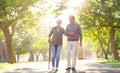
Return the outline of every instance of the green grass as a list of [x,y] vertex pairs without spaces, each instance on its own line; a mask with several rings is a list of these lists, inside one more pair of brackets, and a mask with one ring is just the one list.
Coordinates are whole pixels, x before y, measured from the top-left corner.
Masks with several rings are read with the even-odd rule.
[[0,71],[7,71],[12,70],[12,68],[15,64],[2,63],[0,63]]
[[19,63],[12,64],[6,63],[0,63],[0,72],[3,71],[4,72],[14,70],[14,68],[18,67],[22,65],[25,65],[31,62],[21,62]]
[[38,66],[39,68],[39,65],[44,64],[46,64],[46,61],[42,61],[40,62],[21,62],[13,64],[5,63],[0,63],[0,73],[10,72],[11,71],[15,71],[17,69],[21,68],[25,68],[29,67]]
[[112,58],[110,58],[107,60],[103,58],[100,58],[97,60],[104,64],[112,65],[115,66],[120,67],[120,60],[115,60]]

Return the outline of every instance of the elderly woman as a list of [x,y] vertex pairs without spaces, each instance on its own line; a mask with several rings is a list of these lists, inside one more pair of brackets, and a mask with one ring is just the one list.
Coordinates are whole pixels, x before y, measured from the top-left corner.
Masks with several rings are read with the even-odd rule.
[[[60,60],[60,52],[61,52],[61,48],[62,48],[62,40],[63,40],[63,35],[65,33],[64,29],[61,26],[62,21],[59,19],[56,21],[57,25],[55,27],[52,28],[49,35],[49,40],[48,39],[49,43],[51,43],[51,50],[52,50],[52,67],[53,67],[53,70],[58,71],[59,61]],[[52,38],[51,38],[52,35]],[[52,39],[52,40],[51,40]]]

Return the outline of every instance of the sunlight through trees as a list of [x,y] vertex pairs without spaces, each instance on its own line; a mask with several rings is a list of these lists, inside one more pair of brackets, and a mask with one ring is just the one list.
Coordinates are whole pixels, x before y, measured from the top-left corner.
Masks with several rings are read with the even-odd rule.
[[[8,63],[15,63],[20,60],[21,56],[28,54],[29,54],[28,59],[30,61],[39,61],[39,57],[42,55],[43,60],[48,60],[48,41],[47,43],[48,34],[51,28],[52,27],[56,25],[56,19],[61,19],[62,21],[62,27],[66,28],[67,24],[69,23],[68,20],[68,16],[73,14],[76,18],[77,22],[81,24],[83,32],[83,45],[84,55],[86,58],[91,55],[93,57],[98,57],[98,58],[102,57],[106,59],[113,58],[117,60],[120,59],[120,8],[120,0],[0,0],[0,53],[3,48],[6,50],[5,56],[6,54],[5,58]],[[65,36],[64,38],[64,45],[63,54],[65,54],[66,40]],[[0,62],[2,61],[1,58],[4,55],[0,54]],[[2,44],[6,45],[5,46],[1,48]]]

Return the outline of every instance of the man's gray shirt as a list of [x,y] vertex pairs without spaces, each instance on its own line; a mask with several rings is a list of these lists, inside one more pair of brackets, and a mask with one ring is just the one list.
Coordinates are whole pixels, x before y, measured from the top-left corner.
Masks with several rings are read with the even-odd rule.
[[80,42],[82,42],[82,32],[81,27],[78,23],[74,23],[72,24],[68,24],[66,28],[66,32],[69,34],[69,33],[74,32],[74,36],[71,35],[67,35],[67,40],[70,41],[78,41],[80,38]]

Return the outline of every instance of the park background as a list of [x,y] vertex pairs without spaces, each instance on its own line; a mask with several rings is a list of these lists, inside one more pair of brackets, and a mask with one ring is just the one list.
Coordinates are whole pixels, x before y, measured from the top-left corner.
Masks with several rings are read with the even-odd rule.
[[[119,62],[120,56],[120,0],[0,0],[0,61],[2,65],[7,63],[11,63],[11,64],[15,63],[31,61],[48,61],[48,53],[49,49],[48,36],[49,33],[51,28],[56,25],[56,19],[61,19],[62,21],[62,27],[65,29],[68,23],[68,19],[69,15],[74,15],[76,18],[76,22],[80,24],[82,28],[83,38],[83,49],[84,59],[95,59],[100,58],[97,60],[103,60],[107,63],[113,64],[114,66],[114,63]],[[66,37],[64,36],[63,48],[62,49],[61,55],[61,59],[66,59]]]

